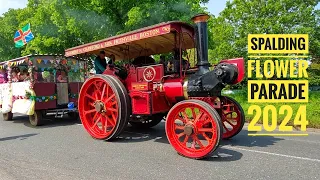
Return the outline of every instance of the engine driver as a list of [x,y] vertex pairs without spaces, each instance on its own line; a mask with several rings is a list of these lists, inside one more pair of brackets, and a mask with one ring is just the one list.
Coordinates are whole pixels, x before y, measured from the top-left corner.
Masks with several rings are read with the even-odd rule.
[[105,52],[104,51],[100,51],[99,56],[96,57],[94,61],[94,65],[96,73],[97,74],[102,74],[105,70],[107,65],[105,57],[106,57],[105,54]]

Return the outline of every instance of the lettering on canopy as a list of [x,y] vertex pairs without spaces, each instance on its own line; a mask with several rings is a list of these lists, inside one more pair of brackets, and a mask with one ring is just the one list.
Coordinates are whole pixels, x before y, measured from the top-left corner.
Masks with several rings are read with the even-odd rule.
[[67,57],[71,56],[85,53],[90,52],[108,47],[109,47],[130,42],[148,38],[165,34],[170,33],[170,25],[165,25],[167,26],[164,26],[156,28],[149,30],[144,31],[129,35],[117,38],[105,41],[102,41],[98,43],[83,47],[76,48],[75,50],[66,51],[66,55]]

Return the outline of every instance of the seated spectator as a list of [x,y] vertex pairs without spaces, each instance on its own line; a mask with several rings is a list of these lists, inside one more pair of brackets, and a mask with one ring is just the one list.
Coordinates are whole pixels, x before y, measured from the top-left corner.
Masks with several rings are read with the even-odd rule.
[[28,69],[24,69],[23,71],[19,73],[19,82],[27,81],[30,80],[29,74],[27,70]]
[[19,77],[20,69],[18,68],[13,68],[11,73],[12,77],[11,81],[14,82],[19,82]]
[[5,69],[0,69],[0,83],[7,83],[8,80],[7,77],[8,76]]
[[66,71],[61,71],[61,74],[58,76],[57,81],[60,82],[67,82],[68,80],[67,74]]

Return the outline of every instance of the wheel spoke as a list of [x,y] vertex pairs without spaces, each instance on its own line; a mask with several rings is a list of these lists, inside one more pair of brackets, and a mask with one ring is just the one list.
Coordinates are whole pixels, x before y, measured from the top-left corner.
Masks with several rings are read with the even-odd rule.
[[204,146],[200,140],[199,141],[198,137],[194,136],[194,138],[196,142],[200,147],[201,148],[205,147]]
[[105,133],[106,122],[107,121],[103,120],[103,116],[101,116],[101,130]]
[[95,111],[97,110],[94,109],[90,110],[84,111],[85,115],[90,114],[94,112],[97,112]]
[[203,112],[201,112],[197,115],[199,116],[196,116],[195,123],[199,121],[203,114]]
[[196,142],[194,138],[193,139],[191,146],[192,149],[195,149]]
[[236,126],[229,121],[230,120],[225,119],[224,123],[225,122],[226,122],[232,126],[232,127]]
[[105,84],[104,84],[101,96],[100,100],[102,101],[104,96],[105,90],[107,85]]
[[198,131],[201,132],[214,132],[214,129],[212,128],[199,128]]
[[187,141],[188,141],[189,137],[190,136],[186,135],[183,142],[183,145],[186,145]]
[[180,130],[184,130],[184,126],[182,126],[175,124],[175,129]]
[[93,119],[92,117],[93,121],[98,117],[99,113],[97,112],[96,112],[93,117]]
[[117,120],[117,118],[114,113],[111,113],[114,126],[115,126],[115,124]]
[[194,121],[196,121],[197,120],[197,116],[195,112],[195,108],[191,108],[192,114]]
[[112,94],[111,96],[107,98],[108,99],[104,101],[105,104],[111,100],[111,99],[115,97],[115,94]]
[[[107,117],[106,117],[111,126],[114,127],[115,125],[115,123],[113,117],[111,118]],[[113,116],[113,114],[111,115]]]
[[96,125],[97,127],[97,123],[101,121],[101,116],[99,116],[97,120],[95,122],[93,126],[91,128],[93,129]]
[[224,123],[224,121],[222,124],[224,128],[226,131],[230,131],[226,126]]
[[182,132],[178,134],[177,133],[178,139],[185,135],[185,134],[186,133]]
[[118,112],[118,110],[114,108],[107,108],[107,111]]
[[96,92],[100,94],[101,97],[101,92],[99,87],[98,87],[96,83],[97,82],[93,83],[96,89]]
[[104,117],[105,121],[105,122],[104,126],[105,124],[104,129],[105,134],[107,132],[108,124],[108,118],[106,117]]
[[185,111],[181,111],[182,117],[182,118],[184,121],[182,122],[186,123],[190,120],[189,119]]
[[87,97],[92,100],[95,101],[96,99],[90,95],[89,94],[85,94],[85,97]]
[[202,136],[209,142],[211,142],[211,140],[203,131]]

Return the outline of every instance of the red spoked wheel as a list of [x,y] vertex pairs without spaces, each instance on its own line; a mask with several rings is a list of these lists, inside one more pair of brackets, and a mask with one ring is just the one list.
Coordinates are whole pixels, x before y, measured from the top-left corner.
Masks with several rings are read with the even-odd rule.
[[245,121],[244,111],[238,102],[232,98],[223,96],[221,98],[220,96],[221,105],[221,109],[220,114],[222,122],[223,128],[223,139],[229,139],[233,137],[239,133],[242,129],[244,125]]
[[122,132],[124,128],[127,124],[129,119],[130,108],[129,101],[129,97],[126,90],[119,80],[111,76],[105,75],[96,75],[89,78],[83,85],[80,91],[79,96],[79,113],[82,123],[84,127],[91,136],[97,139],[104,139],[109,140],[115,138]]
[[[176,105],[171,108],[166,119],[166,131],[167,137],[170,143],[178,153],[182,155],[190,158],[201,159],[211,155],[215,151],[219,144],[222,136],[222,126],[220,118],[216,110],[207,103],[199,100],[186,100],[176,104]],[[205,126],[210,126],[209,128]]]

